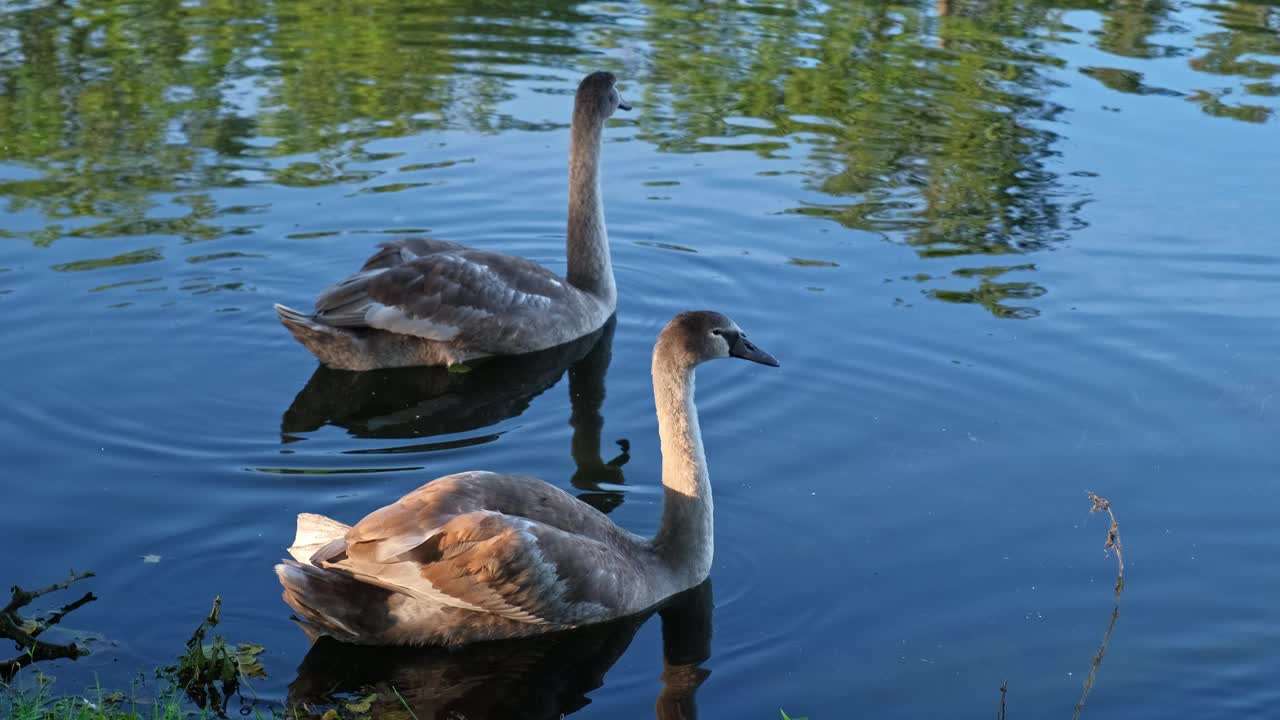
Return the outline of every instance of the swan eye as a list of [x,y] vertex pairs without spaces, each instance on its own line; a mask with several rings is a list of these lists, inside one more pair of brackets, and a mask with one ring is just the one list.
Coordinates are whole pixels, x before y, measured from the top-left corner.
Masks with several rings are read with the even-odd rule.
[[724,333],[722,329],[718,328],[716,328],[712,330],[712,334],[719,336],[723,336]]

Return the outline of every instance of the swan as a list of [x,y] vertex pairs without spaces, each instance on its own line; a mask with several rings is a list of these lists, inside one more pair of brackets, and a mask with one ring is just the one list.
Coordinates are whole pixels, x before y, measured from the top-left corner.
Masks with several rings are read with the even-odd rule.
[[453,365],[488,356],[524,354],[557,346],[598,330],[616,309],[616,294],[600,186],[600,161],[604,123],[617,110],[632,107],[618,95],[615,75],[598,71],[583,78],[576,92],[571,128],[568,217],[566,242],[567,274],[564,278],[527,259],[471,248],[455,243],[429,238],[405,238],[383,243],[358,271],[320,295],[311,314],[278,304],[274,306],[281,322],[321,363],[337,369],[355,370],[432,365]]
[[[565,633],[474,644],[460,648],[363,646],[340,643],[329,637],[315,638],[287,688],[286,707],[343,704],[339,696],[358,693],[373,703],[366,717],[406,717],[453,720],[496,718],[504,720],[548,720],[567,717],[591,702],[588,695],[605,684],[607,674],[631,644],[641,626],[658,614],[662,638],[661,690],[656,703],[656,720],[687,720],[696,718],[696,692],[711,671],[701,665],[710,658],[714,602],[710,579],[647,612]],[[368,693],[371,688],[395,688],[396,692]]]
[[694,367],[714,358],[735,357],[777,367],[777,360],[751,343],[735,322],[716,312],[697,311],[678,314],[660,333],[653,353],[652,372],[662,452],[663,511],[657,534],[651,539],[625,531],[599,511],[556,487],[532,477],[482,472],[465,472],[438,478],[349,526],[320,515],[300,513],[290,557],[275,567],[287,603],[317,635],[329,635],[348,643],[379,645],[462,645],[480,641],[530,636],[603,622],[640,613],[708,578],[713,556],[713,509],[710,483],[694,400]]

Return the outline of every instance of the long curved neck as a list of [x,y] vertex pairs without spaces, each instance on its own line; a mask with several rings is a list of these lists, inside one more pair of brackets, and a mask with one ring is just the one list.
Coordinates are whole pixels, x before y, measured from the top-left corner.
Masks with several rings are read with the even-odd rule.
[[660,560],[674,572],[677,578],[692,586],[704,579],[710,571],[713,552],[713,507],[710,483],[694,399],[694,372],[692,367],[679,365],[663,357],[664,353],[654,352],[653,377],[661,443],[664,498],[662,519],[653,543]]
[[616,302],[616,292],[606,228],[600,182],[600,161],[602,142],[603,121],[580,109],[574,113],[571,134],[568,220],[566,249],[568,270],[567,279],[572,285],[605,301],[612,307]]

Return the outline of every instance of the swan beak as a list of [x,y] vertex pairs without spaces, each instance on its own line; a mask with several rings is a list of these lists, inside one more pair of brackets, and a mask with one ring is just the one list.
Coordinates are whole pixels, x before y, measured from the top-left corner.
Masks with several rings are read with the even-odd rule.
[[628,102],[620,97],[619,96],[618,108],[624,111],[631,111],[632,107],[631,103]]
[[770,354],[760,349],[740,334],[738,334],[730,349],[730,356],[748,360],[773,367],[780,367],[779,362]]

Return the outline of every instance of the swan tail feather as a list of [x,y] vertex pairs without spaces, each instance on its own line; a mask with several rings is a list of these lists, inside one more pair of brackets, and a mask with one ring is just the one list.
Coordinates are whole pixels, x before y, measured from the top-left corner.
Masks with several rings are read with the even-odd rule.
[[353,596],[359,596],[363,584],[344,574],[318,568],[292,560],[285,560],[274,568],[283,588],[282,598],[295,612],[306,634],[313,640],[322,635],[328,635],[345,642],[359,642],[364,638],[359,615],[360,604],[350,602]]
[[340,369],[366,369],[360,361],[364,358],[363,340],[350,330],[329,325],[319,321],[314,316],[280,304],[275,304],[274,308],[281,322],[299,343],[325,365]]
[[307,513],[300,513],[297,518],[297,525],[295,539],[287,551],[292,558],[301,563],[310,563],[316,552],[333,541],[342,538],[351,527],[322,515]]

